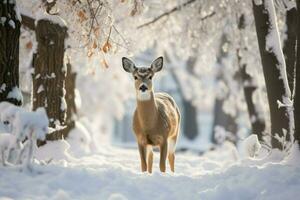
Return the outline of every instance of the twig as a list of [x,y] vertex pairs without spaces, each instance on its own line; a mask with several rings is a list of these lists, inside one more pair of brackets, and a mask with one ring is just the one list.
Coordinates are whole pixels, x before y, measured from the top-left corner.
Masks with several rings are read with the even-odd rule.
[[96,16],[100,7],[101,7],[100,12],[101,12],[102,7],[102,3],[98,1],[98,3],[99,3],[97,8],[96,9],[94,13],[94,11],[91,4],[89,0],[87,2],[88,4],[92,19],[91,24],[90,30],[88,36],[89,39],[94,26],[94,22],[95,20],[97,24],[99,24],[96,18]]
[[216,13],[214,10],[213,12],[201,18],[200,20],[203,21],[215,15]]
[[113,25],[112,26],[115,31],[120,37],[126,46],[128,43],[124,37],[119,31],[116,27],[117,26]]
[[166,12],[158,16],[152,20],[144,24],[138,26],[137,29],[139,29],[154,23],[161,19],[162,18],[171,14],[181,9],[181,8],[186,6],[196,1],[197,0],[190,0],[180,5],[175,7],[169,11]]
[[130,49],[126,46],[122,45],[122,44],[115,41],[111,38],[110,37],[110,42],[116,45],[117,46],[122,48],[126,50],[128,50]]
[[110,39],[112,28],[112,27],[111,25],[109,32],[108,37],[106,42],[108,43]]

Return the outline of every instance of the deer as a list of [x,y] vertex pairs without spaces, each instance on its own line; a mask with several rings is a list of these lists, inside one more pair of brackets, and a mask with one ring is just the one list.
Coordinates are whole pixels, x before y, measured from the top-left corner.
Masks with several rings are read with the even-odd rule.
[[132,125],[138,147],[141,164],[141,171],[144,172],[152,173],[153,157],[153,147],[159,147],[160,155],[159,167],[161,172],[166,172],[166,160],[168,156],[168,159],[171,172],[175,172],[175,154],[176,144],[179,136],[180,120],[181,117],[179,109],[173,98],[168,93],[155,93],[153,87],[153,78],[156,73],[162,70],[163,66],[163,57],[159,57],[153,61],[150,67],[136,67],[133,61],[123,56],[122,61],[123,70],[133,75],[136,95],[136,107],[133,116]]

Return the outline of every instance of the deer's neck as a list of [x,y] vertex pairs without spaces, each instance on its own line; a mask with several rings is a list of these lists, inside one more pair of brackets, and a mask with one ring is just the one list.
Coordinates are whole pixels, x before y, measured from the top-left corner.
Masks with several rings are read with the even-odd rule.
[[137,99],[137,112],[139,121],[143,129],[149,130],[154,127],[155,127],[156,121],[157,123],[158,113],[157,108],[154,97],[154,93],[155,92],[151,91],[150,96],[150,98],[146,100],[141,100]]

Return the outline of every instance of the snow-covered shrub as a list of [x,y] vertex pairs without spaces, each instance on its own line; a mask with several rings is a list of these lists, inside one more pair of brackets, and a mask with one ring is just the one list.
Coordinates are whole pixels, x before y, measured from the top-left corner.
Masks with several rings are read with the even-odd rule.
[[46,135],[48,131],[48,118],[46,112],[44,108],[39,108],[34,112],[18,112],[16,115],[15,120],[13,126],[14,126],[13,133],[17,135],[17,137],[24,139],[26,138],[24,137],[29,137],[31,135],[36,139],[44,140]]
[[299,165],[300,167],[300,158],[299,145],[296,141],[292,146],[287,157],[285,158],[284,162],[289,165],[298,167]]
[[290,134],[290,141],[289,141],[285,138],[289,138],[287,137],[288,131],[284,129],[282,130],[283,134],[282,136],[278,136],[280,135],[276,133],[275,136],[271,136],[273,137],[280,143],[282,148],[281,150],[287,153],[289,153],[290,152],[293,145],[294,138],[293,134]]
[[19,107],[15,106],[12,104],[8,102],[1,102],[0,105],[0,117],[1,123],[6,131],[7,132],[12,132],[12,123],[14,120],[15,116],[17,112],[23,111],[23,109]]
[[19,142],[17,142],[17,137],[16,139],[15,135],[8,133],[1,133],[0,136],[0,143],[1,161],[3,166],[5,166],[7,165],[7,161],[12,154],[14,153],[13,150],[17,149],[21,149],[22,144]]
[[261,145],[258,139],[257,135],[253,134],[244,139],[244,140],[241,145],[241,152],[242,156],[246,158],[249,157],[255,157],[261,148]]
[[48,118],[46,112],[44,108],[40,108],[35,111],[31,112],[25,110],[12,104],[5,102],[0,103],[1,116],[1,122],[6,122],[9,126],[9,133],[4,133],[0,134],[0,146],[2,165],[21,165],[27,168],[27,169],[31,169],[31,164],[33,160],[33,151],[36,144],[37,140],[44,140],[46,135],[48,132]]

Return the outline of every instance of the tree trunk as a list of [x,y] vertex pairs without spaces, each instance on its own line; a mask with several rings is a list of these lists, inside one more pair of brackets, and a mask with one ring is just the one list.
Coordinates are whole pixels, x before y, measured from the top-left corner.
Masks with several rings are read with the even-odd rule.
[[[221,97],[216,97],[215,101],[214,112],[214,119],[213,124],[212,135],[211,139],[214,144],[219,144],[225,141],[219,141],[217,133],[217,127],[221,127],[225,130],[231,133],[231,135],[227,135],[222,139],[228,140],[234,143],[238,142],[237,141],[236,134],[238,130],[238,126],[236,122],[234,117],[224,112],[223,107],[223,105],[225,101],[230,94],[230,90],[229,93]],[[223,47],[231,42],[228,39],[227,33],[224,33],[221,38],[220,49],[219,54],[217,58],[217,62],[220,66],[219,69],[219,73],[217,76],[217,82],[220,81],[224,81],[224,82],[227,86],[229,81],[225,80],[224,73],[226,73],[224,68],[225,68],[223,61],[228,58],[228,51]],[[234,79],[234,77],[231,78]],[[234,81],[236,80],[231,80]]]
[[21,93],[19,89],[19,44],[20,28],[21,24],[19,18],[16,13],[15,9],[16,5],[16,1],[7,1],[5,4],[3,0],[0,3],[0,66],[0,101],[7,101],[12,103],[16,105],[22,105],[22,97]]
[[[38,43],[37,52],[33,57],[33,65],[34,69],[33,80],[33,110],[35,110],[39,107],[45,107],[49,118],[49,126],[53,128],[58,128],[58,126],[64,126],[66,114],[65,89],[66,67],[64,64],[65,39],[67,35],[67,29],[45,19],[42,19],[38,21],[36,28],[36,39]],[[56,131],[45,138],[48,140],[54,140],[61,139],[62,135],[61,131]]]
[[300,37],[300,0],[298,0],[296,1],[297,5],[297,49],[296,68],[296,80],[295,93],[294,104],[295,124],[295,130],[294,137],[300,148],[300,41],[299,43]]
[[286,65],[287,76],[290,89],[292,94],[294,94],[295,75],[296,55],[296,48],[297,28],[297,10],[296,8],[292,8],[286,12],[286,34],[287,38],[284,42],[283,51],[285,59]]
[[199,134],[198,132],[197,113],[197,108],[193,105],[191,101],[188,101],[183,98],[183,104],[184,114],[183,121],[184,119],[183,127],[184,131],[183,132],[186,138],[190,140],[194,140],[198,135]]
[[285,60],[281,49],[277,25],[274,5],[272,0],[262,0],[261,2],[252,0],[253,10],[258,41],[261,58],[265,80],[270,110],[271,130],[272,137],[271,142],[273,148],[284,149],[285,145],[276,138],[278,136],[288,141],[290,140],[290,134],[292,134],[293,128],[293,116],[290,99],[291,95],[287,81]]
[[244,94],[250,120],[252,132],[250,133],[255,134],[258,136],[259,141],[264,142],[263,139],[264,134],[266,126],[265,124],[265,120],[262,112],[259,105],[255,105],[259,103],[259,102],[254,103],[253,99],[253,95],[255,91],[256,91],[258,87],[255,80],[254,79],[251,74],[247,73],[247,69],[246,71],[247,65],[244,63],[242,63],[242,56],[241,58],[242,53],[240,52],[242,48],[243,50],[243,55],[248,55],[244,53],[248,51],[246,46],[242,41],[243,35],[243,31],[245,31],[246,26],[245,21],[245,17],[243,13],[240,17],[238,27],[241,33],[240,49],[237,49],[237,59],[240,71],[240,75],[241,83],[243,87]]
[[238,126],[234,118],[230,115],[224,112],[223,109],[224,99],[222,99],[216,98],[215,102],[214,111],[214,118],[213,125],[212,136],[211,138],[213,143],[215,144],[219,144],[223,142],[218,140],[217,132],[216,128],[219,127],[221,127],[228,132],[232,133],[232,135],[226,135],[225,140],[228,140],[235,144],[236,144],[237,140],[236,139],[236,134],[238,130]]
[[243,64],[240,62],[241,58],[239,54],[239,50],[237,50],[238,57],[240,70],[241,80],[243,87],[244,94],[250,120],[252,132],[250,133],[255,134],[258,136],[259,141],[264,142],[263,138],[265,129],[266,128],[265,121],[264,117],[259,108],[253,101],[253,95],[254,93],[257,89],[258,88],[254,81],[252,76],[246,72],[246,64]]
[[[173,70],[171,70],[171,74],[178,87],[178,91],[180,94],[182,98],[183,106],[183,118],[182,116],[183,122],[183,133],[187,139],[192,140],[193,140],[197,137],[199,133],[197,119],[197,108],[193,105],[191,101],[184,98],[184,94],[182,86],[177,76]],[[193,69],[196,62],[196,58],[194,57],[189,57],[187,61],[187,72],[193,75]],[[168,60],[168,56],[166,54],[166,60]]]

